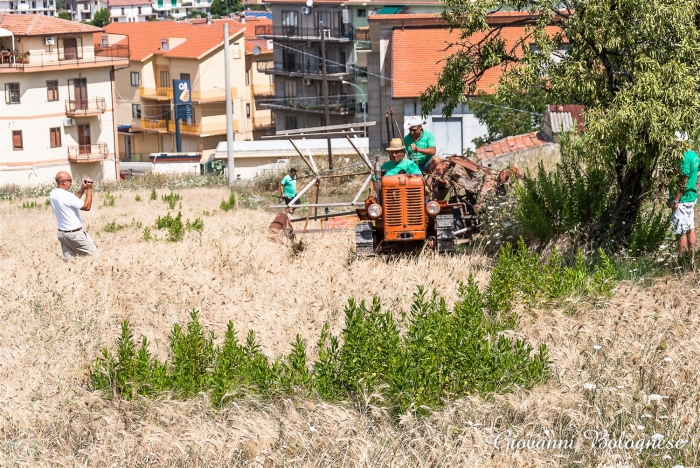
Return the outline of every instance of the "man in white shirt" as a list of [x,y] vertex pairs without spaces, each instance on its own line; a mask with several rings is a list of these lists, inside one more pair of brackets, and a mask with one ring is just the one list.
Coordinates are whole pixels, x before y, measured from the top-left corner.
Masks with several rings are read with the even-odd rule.
[[[55,178],[57,186],[50,194],[50,203],[56,217],[58,225],[58,239],[62,248],[64,259],[69,262],[74,255],[81,255],[100,256],[92,239],[82,228],[82,220],[79,213],[80,210],[87,211],[91,210],[93,183],[91,179],[85,179],[79,191],[75,195],[68,191],[72,183],[71,175],[66,172],[59,172]],[[83,194],[86,194],[84,202],[82,198]]]

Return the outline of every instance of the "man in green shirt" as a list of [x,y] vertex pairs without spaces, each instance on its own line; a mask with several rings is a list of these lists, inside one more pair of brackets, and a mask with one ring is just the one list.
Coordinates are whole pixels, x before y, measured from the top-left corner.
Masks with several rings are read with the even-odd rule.
[[693,263],[696,240],[694,217],[694,209],[698,196],[697,189],[698,173],[700,169],[700,156],[691,149],[684,153],[683,158],[680,162],[680,178],[677,187],[669,190],[668,206],[673,209],[671,220],[673,234],[677,236],[678,254],[681,258],[686,251],[690,251]]
[[[289,206],[294,197],[296,197],[296,179],[297,171],[295,168],[291,168],[288,175],[285,175],[281,182],[279,187],[281,195],[283,196],[285,203],[289,208]],[[300,204],[300,200],[298,199],[295,204]],[[290,211],[290,213],[294,213],[293,207]]]
[[[381,169],[384,176],[396,175],[401,173],[417,175],[421,175],[421,172],[417,164],[405,157],[405,151],[401,138],[393,138],[390,142],[389,147],[385,149],[389,154],[390,160],[381,165]],[[374,193],[377,193],[376,176],[373,176]]]
[[423,129],[424,121],[418,117],[414,116],[407,119],[405,126],[410,132],[404,138],[404,143],[409,153],[409,158],[416,163],[423,172],[431,173],[441,161],[439,157],[435,156],[436,152],[436,143],[434,135],[429,131]]

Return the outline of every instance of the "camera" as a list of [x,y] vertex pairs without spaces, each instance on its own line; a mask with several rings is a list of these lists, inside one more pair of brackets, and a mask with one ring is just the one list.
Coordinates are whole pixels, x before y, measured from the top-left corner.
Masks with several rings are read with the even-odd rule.
[[82,181],[86,184],[93,184],[93,181],[92,181],[88,179],[85,179]]

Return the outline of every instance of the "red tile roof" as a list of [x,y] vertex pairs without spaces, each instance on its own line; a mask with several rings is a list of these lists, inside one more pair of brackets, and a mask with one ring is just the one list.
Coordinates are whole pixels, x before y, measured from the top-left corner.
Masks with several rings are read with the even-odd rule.
[[258,39],[255,33],[255,27],[265,25],[272,26],[272,20],[266,18],[247,16],[245,24],[238,19],[239,18],[214,20],[214,24],[223,24],[224,22],[228,23],[231,27],[240,28],[244,28],[245,34],[244,32],[246,53],[251,54],[253,53],[253,49],[257,46],[261,48],[262,53],[272,53],[272,47],[268,48],[268,40]]
[[[189,24],[185,22],[160,21],[153,22],[111,23],[104,28],[107,33],[128,35],[131,54],[131,60],[143,60],[154,54],[159,54],[166,57],[198,59],[216,47],[223,45],[223,24]],[[161,51],[161,39],[180,38],[186,40],[181,44],[173,47],[167,51]],[[236,37],[244,33],[242,28],[229,28],[229,37]]]
[[546,140],[541,139],[537,132],[525,134],[512,136],[494,142],[488,145],[483,146],[476,149],[477,159],[482,160],[539,146],[547,144]]
[[103,29],[86,24],[65,20],[59,18],[35,14],[28,15],[10,14],[4,14],[0,13],[0,27],[9,31],[18,36],[36,36],[55,35],[75,33],[95,33]]
[[[438,75],[444,66],[444,59],[459,50],[456,46],[448,49],[450,44],[459,42],[460,30],[451,31],[445,27],[426,26],[418,28],[395,28],[393,32],[392,50],[393,64],[393,81],[392,93],[394,98],[415,98],[430,85],[436,84]],[[486,71],[478,83],[476,91],[482,91],[490,94],[494,93],[499,80],[506,67],[493,68]],[[506,49],[513,47],[525,34],[525,26],[504,26],[501,30],[501,36],[506,42]],[[484,38],[485,32],[475,33],[470,39],[473,43]],[[417,15],[392,15],[402,17],[419,16]],[[550,33],[554,33],[555,27],[550,27]],[[515,55],[520,55],[523,51],[517,50]]]
[[107,6],[110,7],[136,6],[149,6],[153,3],[149,0],[107,0]]

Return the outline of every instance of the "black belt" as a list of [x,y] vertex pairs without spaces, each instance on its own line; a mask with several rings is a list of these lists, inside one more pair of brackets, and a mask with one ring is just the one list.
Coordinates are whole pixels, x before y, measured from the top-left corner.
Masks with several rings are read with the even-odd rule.
[[72,230],[61,230],[59,229],[60,232],[69,233],[80,231],[82,230],[82,227],[79,227],[79,228]]

